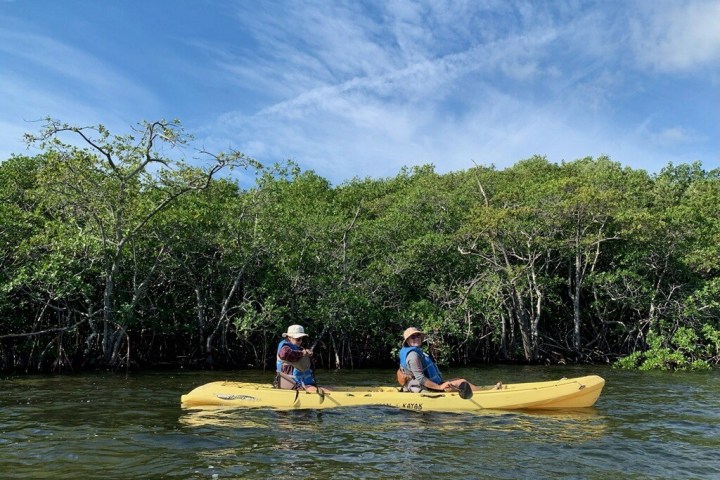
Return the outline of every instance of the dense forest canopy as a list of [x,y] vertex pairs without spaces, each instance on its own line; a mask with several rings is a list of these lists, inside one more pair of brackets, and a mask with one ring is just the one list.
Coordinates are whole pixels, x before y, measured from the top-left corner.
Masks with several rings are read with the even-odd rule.
[[[113,136],[103,128],[78,128],[50,120],[42,131],[27,140],[43,149],[37,157],[13,156],[0,164],[0,370],[68,371],[92,368],[130,368],[164,364],[222,368],[273,365],[277,340],[289,324],[300,323],[316,338],[319,364],[332,369],[393,365],[402,330],[411,324],[429,332],[429,348],[442,364],[604,362],[639,368],[707,368],[720,361],[720,170],[704,171],[700,163],[668,166],[656,174],[624,167],[604,156],[555,164],[535,156],[503,170],[483,166],[440,175],[430,165],[405,169],[390,179],[355,178],[335,187],[312,171],[302,172],[290,163],[267,168],[240,153],[194,152],[203,163],[185,163],[170,154],[187,147],[187,137],[178,122],[142,123],[130,135]],[[244,167],[257,181],[245,188],[220,171]]]

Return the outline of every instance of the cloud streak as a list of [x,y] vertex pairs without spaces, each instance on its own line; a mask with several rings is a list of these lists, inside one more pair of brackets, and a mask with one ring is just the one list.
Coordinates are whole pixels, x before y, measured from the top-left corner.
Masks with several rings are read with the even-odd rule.
[[663,2],[663,8],[652,8],[650,3],[641,4],[641,18],[631,22],[632,39],[636,56],[643,66],[665,72],[687,72],[695,68],[709,65],[717,67],[720,62],[720,2],[711,0],[696,2]]
[[[54,34],[15,24],[0,34],[0,60],[11,59],[12,69],[0,75],[0,88],[10,93],[5,102],[16,118],[40,111],[43,116],[56,110],[68,121],[109,124],[107,117],[125,120],[120,130],[149,113],[172,119],[175,109],[192,113],[185,121],[206,149],[234,147],[266,163],[290,158],[337,183],[358,176],[394,176],[402,166],[434,163],[441,172],[468,168],[476,162],[505,167],[535,154],[546,154],[552,162],[604,154],[627,165],[655,171],[671,160],[677,163],[702,159],[707,166],[720,165],[718,138],[711,124],[720,122],[720,114],[706,106],[720,99],[717,92],[720,38],[716,28],[720,6],[714,1],[591,3],[482,0],[461,1],[309,2],[222,3],[225,31],[193,29],[184,37],[176,33],[140,39],[139,46],[170,42],[154,73],[135,67],[132,61],[117,63]],[[213,25],[214,9],[193,10],[195,23]],[[175,91],[162,91],[157,77],[172,78]],[[12,126],[12,116],[0,114],[0,121]],[[154,30],[139,25],[136,30],[152,36]],[[46,72],[43,79],[28,74],[31,70]],[[172,13],[182,19],[182,6]]]
[[[472,25],[455,16],[440,15],[427,19],[433,8],[420,9],[416,4],[399,4],[379,15],[396,41],[374,44],[371,36],[384,27],[366,22],[360,30],[349,16],[357,12],[332,10],[325,18],[318,10],[308,14],[317,36],[307,29],[294,33],[316,48],[312,50],[316,57],[305,63],[296,41],[276,21],[268,22],[256,36],[285,58],[294,58],[289,64],[299,71],[283,71],[283,78],[302,77],[292,88],[277,90],[276,95],[282,99],[249,115],[245,112],[226,112],[211,129],[230,137],[244,136],[252,139],[238,146],[259,157],[290,157],[339,181],[347,171],[392,175],[405,164],[434,163],[443,171],[468,168],[475,159],[503,167],[534,154],[547,154],[558,160],[607,153],[606,148],[638,152],[638,148],[625,146],[641,138],[617,140],[618,130],[602,118],[577,121],[576,117],[588,111],[597,113],[610,109],[615,89],[624,81],[603,58],[612,34],[595,25],[604,14],[595,11],[562,25],[550,15],[532,29],[526,29],[535,15],[532,5],[525,3],[521,20],[509,27],[511,33],[486,32],[484,43],[467,37],[453,45],[444,41],[433,48],[433,38],[444,38],[449,25],[460,25],[460,30],[473,31]],[[554,60],[565,48],[583,60],[574,65],[560,64]],[[324,49],[317,47],[332,38],[339,38],[344,46],[357,46],[356,50]],[[254,71],[254,75],[272,77],[277,70],[272,63]],[[635,160],[642,166],[648,166],[656,152],[647,150]],[[662,138],[679,141],[681,137],[666,134]],[[323,65],[337,65],[333,74]],[[527,87],[527,93],[518,93],[517,87]],[[448,100],[456,105],[451,110],[446,107]],[[621,50],[621,45],[610,45],[611,50]],[[623,26],[611,25],[613,32]],[[292,11],[289,22],[294,25]]]
[[0,122],[5,126],[0,134],[0,158],[6,158],[13,154],[28,153],[22,144],[23,133],[36,131],[39,126],[34,123],[48,116],[59,117],[64,121],[83,125],[103,123],[113,128],[126,129],[129,123],[138,119],[127,115],[126,108],[128,104],[138,104],[151,105],[156,103],[155,95],[135,81],[117,70],[107,61],[87,53],[82,49],[38,33],[28,33],[31,29],[26,23],[13,21],[0,17],[3,23],[11,28],[0,29],[0,59],[5,67],[0,72],[0,90],[3,96]]

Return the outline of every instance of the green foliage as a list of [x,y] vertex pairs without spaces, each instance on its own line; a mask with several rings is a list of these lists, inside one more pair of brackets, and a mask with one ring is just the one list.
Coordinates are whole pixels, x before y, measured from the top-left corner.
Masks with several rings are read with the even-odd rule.
[[720,362],[720,330],[709,324],[704,324],[700,330],[705,341],[705,349],[703,357],[716,364]]
[[141,123],[130,135],[113,136],[103,127],[77,128],[49,119],[45,129],[29,139],[45,150],[36,157],[13,157],[0,164],[0,340],[7,355],[0,369],[21,366],[93,368],[175,362],[214,366],[272,365],[278,336],[292,323],[302,324],[318,339],[318,360],[328,367],[385,366],[394,361],[402,330],[412,324],[429,332],[429,348],[442,364],[506,361],[537,362],[570,361],[589,362],[621,357],[615,365],[622,368],[699,370],[720,362],[720,171],[705,172],[700,164],[669,166],[656,176],[623,167],[604,156],[555,164],[537,155],[501,171],[488,166],[439,175],[432,165],[406,168],[389,179],[356,178],[336,187],[312,171],[303,172],[291,162],[258,171],[257,184],[246,189],[230,179],[213,177],[222,168],[261,168],[239,152],[200,155],[210,162],[197,168],[166,154],[190,141],[178,122]]
[[[698,334],[693,330],[687,327],[679,327],[672,336],[666,336],[650,331],[647,337],[648,349],[643,351],[637,351],[630,355],[619,360],[615,364],[616,368],[646,370],[706,370],[711,368],[710,364],[705,358],[706,354],[712,351],[712,344],[706,347],[699,342]],[[718,339],[718,332],[706,324],[702,330],[706,340],[712,341]],[[714,346],[717,353],[717,342]]]

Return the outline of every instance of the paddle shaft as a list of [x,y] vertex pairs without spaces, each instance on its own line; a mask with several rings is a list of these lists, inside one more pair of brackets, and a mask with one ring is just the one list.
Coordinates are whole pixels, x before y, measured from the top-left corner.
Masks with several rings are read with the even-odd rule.
[[325,324],[323,328],[313,344],[309,349],[310,351],[314,351],[314,349],[317,345],[325,332],[327,328],[327,324]]

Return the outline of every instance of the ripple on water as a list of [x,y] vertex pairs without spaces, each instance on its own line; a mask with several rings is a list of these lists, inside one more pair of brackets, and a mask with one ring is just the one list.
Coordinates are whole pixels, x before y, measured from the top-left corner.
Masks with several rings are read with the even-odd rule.
[[[720,423],[720,384],[717,373],[706,375],[655,375],[607,370],[600,373],[609,381],[596,408],[565,412],[485,412],[481,415],[407,412],[376,407],[340,410],[275,412],[267,410],[184,411],[179,408],[179,395],[204,382],[218,379],[216,373],[146,374],[131,377],[111,376],[38,377],[18,378],[5,383],[5,396],[0,396],[0,470],[4,478],[213,478],[315,477],[322,475],[332,478],[404,478],[415,472],[430,472],[437,478],[611,478],[720,478],[718,427]],[[576,370],[497,368],[481,377],[545,379],[589,373]],[[366,384],[385,383],[389,372],[359,372],[344,373],[350,383]],[[251,379],[261,379],[261,373],[251,372]],[[465,369],[463,376],[471,376],[474,371]]]

